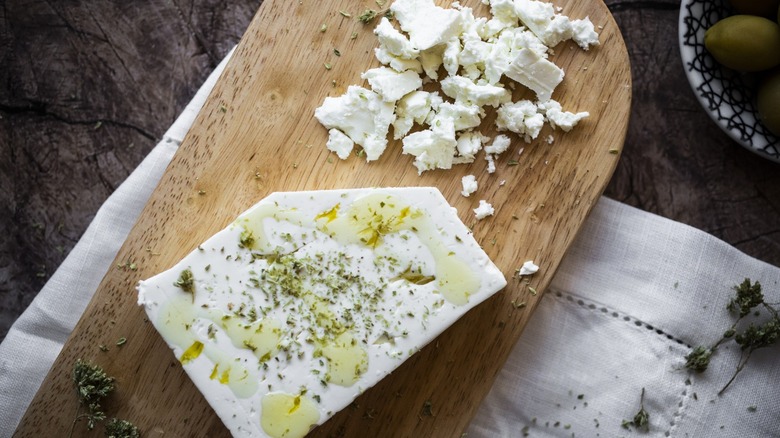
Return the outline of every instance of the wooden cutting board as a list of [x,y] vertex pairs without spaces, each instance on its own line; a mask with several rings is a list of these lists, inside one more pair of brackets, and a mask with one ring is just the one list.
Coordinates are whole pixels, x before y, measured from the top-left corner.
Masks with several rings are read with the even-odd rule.
[[[135,283],[168,268],[215,232],[229,224],[235,216],[271,192],[375,186],[438,186],[509,281],[507,288],[472,311],[354,403],[313,432],[312,436],[460,437],[520,335],[571,242],[612,175],[625,138],[631,102],[631,79],[627,52],[616,24],[601,0],[565,3],[561,12],[573,18],[589,17],[599,27],[601,46],[585,52],[569,41],[557,46],[551,59],[566,71],[566,77],[553,96],[569,111],[588,111],[592,115],[568,134],[545,127],[539,138],[528,145],[514,136],[512,148],[498,159],[496,174],[489,175],[481,155],[474,164],[417,174],[410,156],[400,154],[401,142],[392,142],[379,161],[368,163],[355,155],[342,162],[324,148],[327,132],[312,116],[325,97],[340,95],[350,84],[361,84],[360,73],[379,64],[372,56],[376,41],[371,29],[354,18],[367,8],[377,8],[374,2],[339,0],[265,0],[118,255],[26,413],[15,435],[21,437],[66,436],[79,408],[71,376],[73,365],[79,357],[97,363],[117,379],[117,388],[105,404],[108,414],[133,421],[147,437],[220,437],[229,435],[136,303]],[[528,281],[514,278],[515,271],[525,260],[535,260],[541,270]],[[462,175],[477,174],[480,190],[467,199],[460,195]],[[496,208],[495,216],[476,222],[472,210],[484,198]],[[83,422],[76,425],[74,436],[102,436],[102,425],[89,434]],[[488,8],[476,0],[461,2],[475,8],[475,15],[488,16]],[[490,111],[482,132],[494,137],[493,115]],[[518,86],[514,98],[533,97]],[[545,140],[550,133],[555,139],[551,145]]]

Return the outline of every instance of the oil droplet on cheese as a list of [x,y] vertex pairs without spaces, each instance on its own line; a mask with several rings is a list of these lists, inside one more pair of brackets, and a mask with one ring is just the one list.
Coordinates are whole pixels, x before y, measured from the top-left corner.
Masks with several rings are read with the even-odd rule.
[[243,227],[243,233],[253,236],[252,242],[248,249],[259,251],[264,254],[272,254],[276,247],[271,245],[265,232],[264,220],[270,218],[283,222],[287,222],[301,226],[308,226],[312,228],[311,220],[305,220],[304,216],[297,210],[289,209],[283,209],[274,204],[262,204],[236,219],[234,224]]
[[344,213],[321,228],[337,240],[343,243],[361,244],[374,248],[381,244],[383,240],[383,236],[403,230],[414,229],[414,225],[424,216],[421,211],[414,209],[392,196],[380,194],[373,194],[355,200]]
[[283,393],[270,393],[263,397],[261,403],[261,425],[266,434],[274,438],[302,438],[319,422],[320,414],[314,402],[304,395],[294,395]]
[[434,258],[436,266],[435,275],[437,282],[436,290],[443,295],[446,300],[456,305],[463,305],[467,303],[471,294],[479,290],[480,281],[474,272],[474,269],[453,255],[452,251],[443,242],[431,218],[423,211],[413,208],[395,197],[382,194],[374,194],[355,200],[344,213],[329,223],[319,228],[340,242],[347,244],[361,244],[375,248],[382,244],[383,236],[405,230],[409,230],[415,233],[429,250]]
[[329,223],[336,219],[340,206],[338,202],[334,207],[315,216],[315,221],[322,219],[327,219],[327,223]]
[[204,344],[199,341],[195,341],[188,349],[184,351],[184,353],[180,356],[179,361],[184,365],[188,364],[193,360],[200,356],[204,348]]
[[238,318],[233,317],[225,319],[220,317],[220,323],[233,344],[238,348],[246,348],[252,351],[256,357],[261,358],[273,353],[276,349],[281,339],[281,323],[272,319],[267,319],[259,320],[249,324]]
[[193,324],[200,318],[209,319],[216,323],[221,323],[222,312],[208,311],[194,307],[189,297],[177,294],[164,305],[160,312],[157,326],[158,330],[168,344],[177,346],[183,349],[187,347],[179,358],[183,365],[194,361],[204,354],[215,365],[211,374],[227,372],[222,380],[220,373],[220,382],[227,385],[238,398],[247,398],[256,393],[259,384],[256,374],[238,361],[233,357],[227,355],[216,346],[207,342],[202,342],[192,330]]
[[479,279],[465,263],[455,257],[447,256],[435,255],[436,265],[437,290],[443,295],[446,300],[456,305],[464,305],[468,303],[471,294],[479,290],[480,284]]
[[256,394],[259,385],[257,375],[234,358],[228,356],[220,350],[210,345],[206,345],[205,353],[215,364],[209,376],[211,380],[216,380],[220,383],[228,386],[235,395],[240,398],[247,398]]
[[430,220],[420,221],[416,226],[416,233],[429,250],[434,258],[435,268],[436,290],[449,302],[456,305],[468,304],[469,296],[480,289],[480,280],[475,273],[473,268],[455,256],[439,237],[434,224]]
[[359,380],[360,376],[365,373],[368,367],[368,355],[355,338],[348,333],[343,333],[334,340],[324,345],[321,350],[323,356],[327,358],[329,382],[343,386],[350,386]]

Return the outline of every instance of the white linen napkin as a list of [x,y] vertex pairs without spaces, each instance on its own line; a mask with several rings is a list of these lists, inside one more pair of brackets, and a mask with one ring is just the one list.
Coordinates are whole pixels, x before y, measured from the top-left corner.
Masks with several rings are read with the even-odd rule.
[[[467,432],[467,437],[608,437],[637,435],[687,437],[751,437],[780,436],[780,346],[757,351],[731,387],[721,396],[715,395],[736,369],[740,349],[731,341],[717,351],[708,372],[692,375],[681,366],[691,346],[714,343],[735,320],[725,307],[734,294],[731,287],[748,277],[763,282],[769,302],[780,302],[780,269],[746,256],[713,236],[602,197],[560,267],[550,287]],[[92,296],[225,65],[230,55],[219,65],[153,151],[105,203],[82,238],[22,316],[15,322],[0,348],[0,437],[11,436],[59,351]],[[649,433],[620,426],[639,412],[642,387],[645,391],[643,405],[649,416]]]

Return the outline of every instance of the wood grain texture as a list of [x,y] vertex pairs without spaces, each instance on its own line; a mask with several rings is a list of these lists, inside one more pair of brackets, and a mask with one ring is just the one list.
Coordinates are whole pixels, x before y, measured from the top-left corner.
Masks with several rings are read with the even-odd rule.
[[[627,53],[618,29],[603,2],[566,4],[563,12],[575,18],[587,15],[602,28],[601,46],[584,53],[571,42],[557,46],[554,59],[568,74],[555,96],[568,110],[589,110],[592,116],[570,133],[553,132],[555,143],[545,143],[549,128],[530,146],[516,139],[512,149],[500,158],[496,175],[487,175],[484,161],[447,171],[428,172],[419,177],[408,156],[401,155],[399,142],[392,143],[381,160],[368,164],[354,156],[342,163],[325,150],[326,131],[311,116],[325,96],[341,94],[346,86],[360,82],[359,73],[376,64],[372,50],[376,43],[370,29],[340,15],[338,11],[360,12],[348,1],[306,2],[266,1],[253,20],[235,54],[118,255],[117,264],[134,258],[139,270],[115,269],[108,273],[18,428],[16,436],[55,435],[69,429],[77,406],[69,375],[76,358],[94,359],[119,381],[108,411],[132,420],[149,436],[227,436],[225,430],[135,302],[135,282],[168,268],[202,241],[229,223],[236,215],[272,191],[377,186],[437,186],[467,224],[471,224],[476,238],[509,279],[524,260],[534,259],[542,269],[528,284],[513,278],[503,292],[479,306],[387,378],[311,435],[316,436],[456,436],[464,429],[527,322],[541,295],[530,290],[544,290],[581,224],[607,184],[616,165],[625,137],[631,100],[631,82]],[[498,211],[489,220],[474,222],[472,211],[478,199],[460,197],[460,177],[468,173],[478,174],[481,198],[489,199]],[[430,402],[434,416],[424,415],[424,403]],[[511,301],[525,301],[528,307],[516,310]],[[109,353],[98,350],[97,345],[111,345]],[[122,347],[114,346],[121,336],[128,340]],[[318,31],[323,21],[329,25],[326,32]],[[325,61],[334,65],[331,71],[323,69]],[[518,159],[520,165],[508,166],[510,159]],[[484,5],[474,9],[487,15]]]

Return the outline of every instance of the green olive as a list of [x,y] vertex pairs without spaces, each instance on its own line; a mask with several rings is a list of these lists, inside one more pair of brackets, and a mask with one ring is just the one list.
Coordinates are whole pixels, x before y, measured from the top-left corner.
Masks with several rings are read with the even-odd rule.
[[747,15],[734,15],[721,20],[707,30],[704,37],[704,43],[706,48],[719,63],[729,68],[739,71],[750,72],[766,70],[780,64],[780,25],[766,18]]
[[760,119],[767,128],[776,135],[780,136],[780,73],[775,73],[764,80],[759,88],[757,102],[757,107]]
[[780,5],[780,0],[729,0],[729,2],[738,14],[753,15],[761,16],[773,19]]

